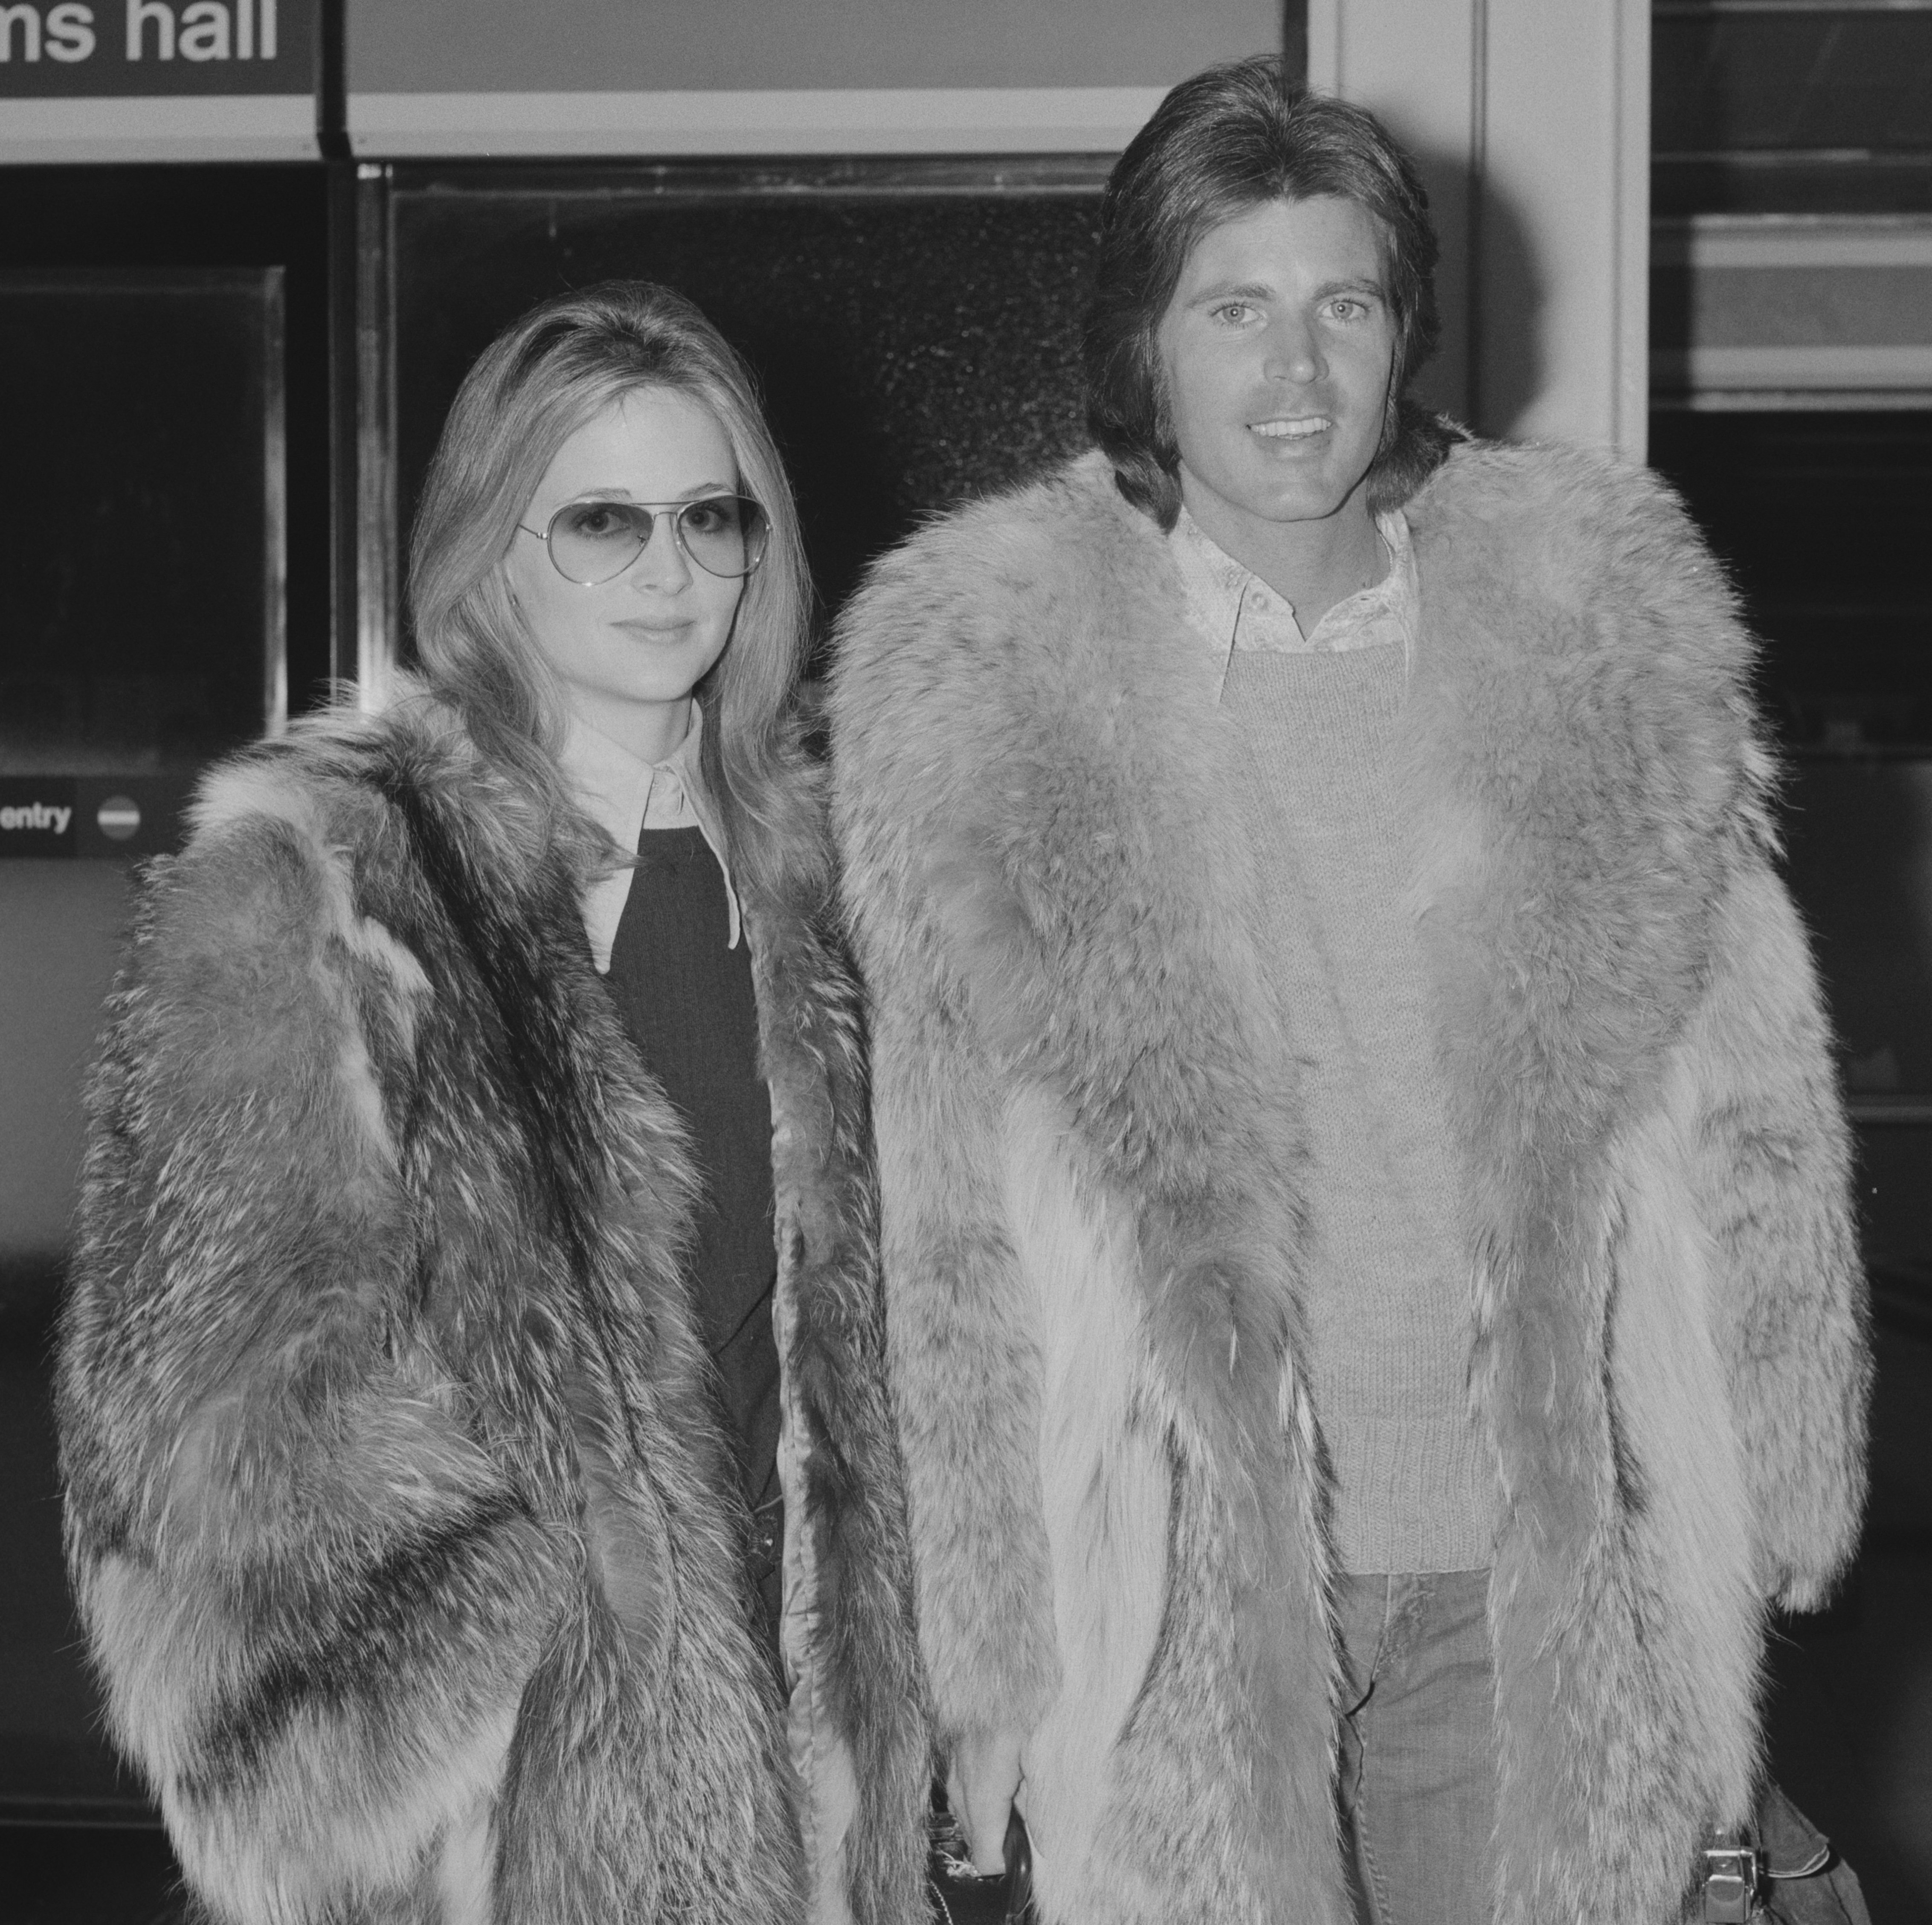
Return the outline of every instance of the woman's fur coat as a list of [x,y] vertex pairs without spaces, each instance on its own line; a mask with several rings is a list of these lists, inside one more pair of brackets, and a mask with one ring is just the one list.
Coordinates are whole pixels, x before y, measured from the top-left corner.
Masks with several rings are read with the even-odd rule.
[[[940,1743],[979,1728],[1028,1731],[1022,1791],[1049,1925],[1346,1920],[1334,1803],[1336,1671],[1324,1457],[1303,1353],[1301,1148],[1294,1057],[1259,948],[1230,745],[1161,535],[1093,458],[932,526],[880,566],[844,619],[832,705],[835,821],[872,1025],[890,1362],[906,1466],[918,1609]],[[1468,1205],[1471,1398],[1494,1453],[1501,1509],[1491,1599],[1499,1762],[1497,1920],[1654,1925],[1677,1918],[1705,1826],[1745,1813],[1760,1770],[1759,1669],[1768,1608],[1815,1606],[1851,1551],[1861,1503],[1867,1360],[1841,1113],[1807,941],[1774,869],[1767,764],[1745,692],[1751,650],[1720,572],[1661,485],[1581,452],[1475,444],[1459,449],[1408,505],[1420,582],[1420,641],[1399,734],[1400,782],[1418,855],[1414,888]]]
[[218,1919],[261,1925],[608,1925],[668,1917],[716,1925],[790,1925],[806,1914],[897,1925],[920,1902],[927,1755],[905,1566],[901,1479],[883,1391],[872,1183],[856,1000],[831,935],[818,778],[794,761],[779,803],[778,886],[738,864],[772,1105],[785,1423],[790,1726],[749,1620],[748,1524],[682,1266],[696,1181],[676,1113],[638,1059],[590,961],[574,870],[520,788],[482,758],[451,712],[415,692],[374,720],[340,716],[237,759],[204,785],[188,848],[150,876],[94,1087],[80,1239],[62,1334],[58,1388],[71,1567],[117,1737],[153,1785],[190,1883]]

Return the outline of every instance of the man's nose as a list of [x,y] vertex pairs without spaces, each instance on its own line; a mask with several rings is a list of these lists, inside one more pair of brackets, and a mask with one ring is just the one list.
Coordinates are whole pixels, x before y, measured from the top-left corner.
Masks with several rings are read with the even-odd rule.
[[1304,385],[1320,378],[1327,370],[1318,336],[1306,320],[1298,316],[1281,316],[1270,326],[1264,369],[1269,378]]

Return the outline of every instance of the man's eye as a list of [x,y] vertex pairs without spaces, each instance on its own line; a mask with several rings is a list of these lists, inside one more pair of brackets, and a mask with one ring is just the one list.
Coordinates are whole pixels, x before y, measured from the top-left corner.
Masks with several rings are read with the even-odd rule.
[[1248,319],[1253,311],[1251,304],[1243,302],[1231,302],[1221,304],[1214,311],[1215,317],[1232,325],[1238,325]]
[[1352,297],[1340,297],[1330,304],[1330,311],[1336,318],[1346,321],[1351,321],[1360,318],[1366,311],[1366,303]]

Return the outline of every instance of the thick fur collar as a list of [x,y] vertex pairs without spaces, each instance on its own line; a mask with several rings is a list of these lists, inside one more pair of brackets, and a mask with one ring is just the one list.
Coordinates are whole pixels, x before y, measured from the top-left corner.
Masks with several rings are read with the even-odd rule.
[[[1500,1919],[1673,1917],[1700,1827],[1742,1810],[1756,1768],[1756,1668],[1767,1594],[1813,1595],[1848,1553],[1858,1506],[1864,1364],[1845,1200],[1845,1140],[1804,940],[1769,866],[1766,760],[1743,692],[1750,650],[1724,579],[1667,491],[1651,478],[1571,450],[1463,446],[1412,500],[1423,631],[1399,743],[1400,782],[1418,856],[1415,896],[1474,1218],[1472,1389],[1495,1448],[1504,1515],[1493,1591],[1502,1761]],[[977,1139],[989,1170],[1041,1105],[1094,1212],[1124,1211],[1142,1418],[1160,1412],[1177,1463],[1168,1623],[1143,1695],[1169,1720],[1174,1776],[1130,1760],[1155,1721],[1135,1713],[1113,1749],[1124,1785],[1159,1781],[1158,1803],[1198,1781],[1216,1692],[1258,1708],[1220,1795],[1243,1871],[1185,1864],[1174,1882],[1226,1877],[1220,1916],[1274,1916],[1274,1890],[1336,1905],[1325,1809],[1329,1685],[1319,1461],[1299,1429],[1298,1134],[1292,1061],[1256,946],[1226,724],[1188,641],[1165,541],[1090,458],[1030,488],[962,510],[883,563],[844,620],[833,701],[836,815],[861,963],[874,1003],[889,1287],[901,1386],[913,1385],[976,1300],[975,1338],[1030,1383],[1011,1321],[1029,1300],[988,1241],[1014,1234],[996,1183],[944,1179],[892,1135],[947,1130],[962,1170]],[[921,1409],[905,1432],[924,1637],[947,1731],[1003,1716],[1030,1727],[1059,1692],[1066,1642],[1026,1595],[989,1599],[938,1543],[977,1527],[938,1471],[996,1491],[1004,1568],[1060,1572],[1037,1494]],[[1034,1421],[992,1382],[967,1386],[982,1431]],[[952,1277],[947,1325],[930,1321],[933,1266]],[[1201,1600],[1234,1627],[1220,1669]],[[1746,1331],[1768,1343],[1761,1370],[1733,1362]],[[1239,1605],[1250,1580],[1274,1602],[1251,1621]],[[1170,1713],[1164,1689],[1184,1677],[1193,1701]],[[1063,1915],[1101,1916],[1097,1886]]]

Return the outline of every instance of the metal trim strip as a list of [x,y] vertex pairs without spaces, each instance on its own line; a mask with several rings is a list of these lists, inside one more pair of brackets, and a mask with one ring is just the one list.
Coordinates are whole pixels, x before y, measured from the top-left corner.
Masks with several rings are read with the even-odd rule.
[[1126,144],[1163,97],[1160,87],[887,89],[601,92],[349,93],[348,130],[355,153],[363,158],[496,155],[877,153],[1114,151]]
[[0,164],[148,161],[314,160],[317,155],[314,96],[308,93],[252,95],[117,96],[0,100]]

